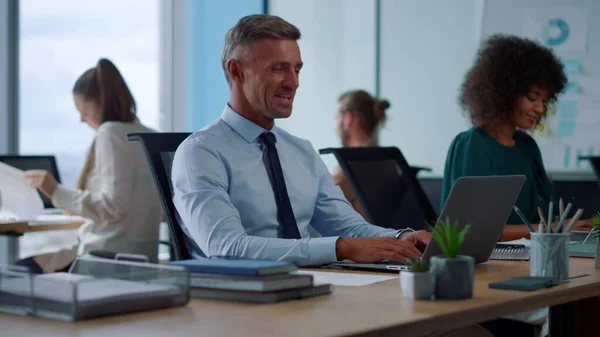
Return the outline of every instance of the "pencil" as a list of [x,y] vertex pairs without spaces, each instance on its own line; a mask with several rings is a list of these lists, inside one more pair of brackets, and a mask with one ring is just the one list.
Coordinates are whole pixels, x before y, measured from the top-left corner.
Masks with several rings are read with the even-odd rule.
[[559,218],[561,218],[562,217],[565,210],[564,202],[563,201],[562,196],[559,201]]
[[590,274],[583,274],[575,276],[569,278],[569,280],[583,277],[590,276],[592,275]]
[[553,200],[551,199],[549,203],[548,218],[547,216],[548,221],[549,221],[547,225],[548,229],[547,233],[551,233],[552,231],[553,210]]
[[546,225],[546,221],[544,217],[543,212],[540,206],[538,206],[537,211],[538,209],[538,214],[540,218],[540,223],[538,229],[538,233],[542,233],[544,230],[544,226]]
[[530,231],[531,232],[535,232],[534,228],[531,225],[527,220],[520,210],[517,206],[513,206],[514,209],[517,214],[528,228]]
[[565,229],[564,232],[569,232],[574,225],[579,219],[582,215],[584,210],[583,208],[580,208],[575,214],[573,218],[571,220],[568,225]]
[[555,232],[560,233],[561,229],[566,218],[572,206],[571,202],[570,204],[569,202],[565,210],[563,210],[562,215],[561,215],[557,225],[556,230]]

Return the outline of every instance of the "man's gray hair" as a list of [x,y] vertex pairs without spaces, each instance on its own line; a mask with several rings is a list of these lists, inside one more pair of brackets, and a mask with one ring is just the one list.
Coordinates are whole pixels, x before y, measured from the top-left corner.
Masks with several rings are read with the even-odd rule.
[[235,26],[228,31],[225,38],[223,51],[221,61],[227,82],[231,87],[231,82],[227,70],[227,62],[232,56],[233,51],[240,45],[248,45],[263,39],[279,39],[298,40],[301,36],[300,30],[292,24],[277,16],[261,14],[246,16],[240,19]]

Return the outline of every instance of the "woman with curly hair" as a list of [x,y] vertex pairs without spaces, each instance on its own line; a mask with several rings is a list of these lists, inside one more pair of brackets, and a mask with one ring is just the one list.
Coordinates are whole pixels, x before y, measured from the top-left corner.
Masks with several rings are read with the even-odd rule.
[[[459,101],[474,127],[457,135],[451,144],[446,160],[442,196],[443,205],[455,180],[462,176],[507,175],[521,174],[526,176],[526,180],[517,200],[516,204],[532,224],[539,222],[537,209],[539,197],[547,204],[554,193],[552,185],[546,173],[539,148],[527,131],[543,127],[539,122],[546,117],[547,110],[556,100],[558,95],[565,88],[567,81],[562,64],[551,50],[533,41],[514,36],[494,35],[487,40],[479,51],[473,67],[468,71],[460,91]],[[509,218],[502,237],[503,241],[529,237],[529,231],[514,212]],[[590,224],[589,219],[576,222],[575,229],[589,228]]]

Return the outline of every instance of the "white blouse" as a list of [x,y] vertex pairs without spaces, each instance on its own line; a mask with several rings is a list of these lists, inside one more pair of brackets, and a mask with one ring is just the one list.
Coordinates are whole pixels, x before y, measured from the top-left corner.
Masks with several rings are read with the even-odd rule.
[[159,230],[162,212],[157,190],[153,182],[148,163],[141,146],[138,142],[128,142],[127,133],[145,133],[154,131],[137,122],[128,123],[122,122],[105,122],[96,130],[95,141],[95,163],[87,181],[86,190],[72,190],[58,185],[52,199],[54,205],[76,215],[91,219],[79,229],[79,239],[78,254],[85,254],[92,250],[106,250],[120,253],[143,254],[154,260],[158,258]]

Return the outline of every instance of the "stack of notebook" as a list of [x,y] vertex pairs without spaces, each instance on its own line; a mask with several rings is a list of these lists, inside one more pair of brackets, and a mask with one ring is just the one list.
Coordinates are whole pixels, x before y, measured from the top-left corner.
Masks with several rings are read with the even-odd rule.
[[297,267],[290,263],[281,261],[239,259],[200,259],[198,260],[185,260],[169,262],[169,264],[187,267],[190,272],[190,292],[192,297],[203,298],[265,303],[275,302],[293,299],[297,299],[327,294],[333,292],[333,284],[313,284],[313,275],[296,274]]
[[491,256],[490,257],[491,260],[507,260],[526,261],[530,259],[530,247],[524,244],[516,243],[498,243],[495,247]]
[[[525,261],[530,260],[530,241],[527,239],[521,239],[513,241],[497,243],[490,259],[495,260],[514,260]],[[595,240],[584,241],[582,242],[570,242],[568,247],[569,255],[570,257],[591,258],[595,258],[596,248]],[[588,234],[590,232],[584,232]]]

